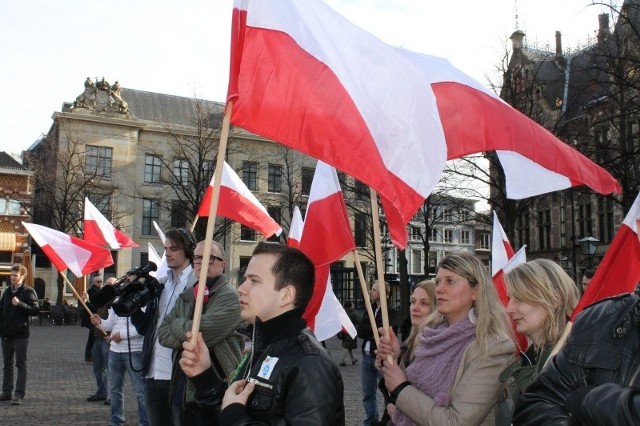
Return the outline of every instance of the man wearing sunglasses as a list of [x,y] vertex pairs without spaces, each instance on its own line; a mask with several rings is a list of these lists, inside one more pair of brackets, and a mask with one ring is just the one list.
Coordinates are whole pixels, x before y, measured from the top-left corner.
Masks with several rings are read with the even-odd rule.
[[[223,380],[234,371],[240,360],[243,345],[242,338],[234,331],[241,323],[239,299],[236,289],[231,285],[224,274],[225,264],[223,246],[212,240],[210,259],[203,259],[204,241],[200,241],[194,251],[194,268],[198,278],[202,267],[207,269],[207,277],[200,329],[214,365],[216,374]],[[186,333],[192,329],[192,321],[197,291],[197,286],[185,290],[177,300],[174,308],[163,320],[158,332],[160,343],[177,351],[172,378],[172,391],[179,395],[185,395],[184,406],[184,424],[193,425],[206,425],[215,424],[215,419],[209,417],[211,413],[199,410],[195,400],[195,389],[185,376],[177,363],[181,356],[182,344],[186,339]],[[186,392],[182,392],[186,386]]]

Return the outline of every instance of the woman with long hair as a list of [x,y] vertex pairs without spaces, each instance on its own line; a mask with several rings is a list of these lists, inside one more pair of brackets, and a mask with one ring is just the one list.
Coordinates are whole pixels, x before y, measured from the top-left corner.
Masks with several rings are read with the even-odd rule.
[[555,262],[545,259],[538,259],[518,265],[504,275],[504,279],[510,301],[507,306],[507,311],[516,324],[516,331],[527,336],[530,344],[528,350],[500,374],[500,379],[505,385],[510,398],[506,399],[512,413],[517,404],[519,395],[526,389],[544,366],[554,346],[559,339],[579,299],[579,290],[569,275]]
[[506,312],[500,303],[496,291],[486,268],[479,259],[469,253],[447,255],[438,265],[436,279],[436,296],[437,308],[424,322],[416,337],[413,360],[404,370],[396,363],[387,361],[398,339],[392,334],[386,335],[381,328],[381,343],[378,349],[378,364],[384,376],[386,388],[390,391],[392,419],[395,425],[493,425],[495,421],[496,404],[501,393],[501,385],[497,376],[513,359],[515,348]]

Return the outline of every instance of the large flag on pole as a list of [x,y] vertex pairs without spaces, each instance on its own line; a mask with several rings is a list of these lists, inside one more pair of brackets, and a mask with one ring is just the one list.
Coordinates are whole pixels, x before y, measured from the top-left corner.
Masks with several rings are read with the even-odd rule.
[[[240,223],[250,228],[255,229],[262,233],[267,238],[275,234],[280,235],[282,229],[278,223],[270,217],[265,207],[261,204],[231,167],[225,162],[223,167],[223,171],[220,192],[220,200],[218,204],[217,215],[222,216]],[[198,216],[209,216],[209,208],[213,191],[213,177],[211,182],[207,189],[198,211]]]
[[447,60],[392,47],[354,25],[319,0],[236,0],[234,5],[231,44],[230,74],[227,100],[234,102],[231,120],[233,124],[329,163],[375,189],[380,196],[393,242],[402,249],[407,243],[406,225],[438,182],[446,160],[486,151],[497,151],[506,175],[508,198],[523,198],[577,185],[586,185],[600,193],[620,192],[620,186],[610,174],[530,119],[508,105],[486,88],[452,66]]
[[76,277],[80,278],[93,272],[113,264],[113,258],[109,250],[89,242],[40,225],[22,222],[23,226],[42,249],[59,272],[65,271],[67,269],[71,270]]
[[110,247],[113,250],[129,247],[138,247],[138,245],[130,239],[127,235],[115,228],[103,214],[91,203],[89,199],[85,197],[84,212],[83,235],[83,239],[97,245]]
[[614,238],[604,256],[585,292],[574,310],[571,320],[575,318],[585,307],[602,299],[624,293],[633,291],[640,281],[640,247],[638,221],[640,217],[640,193],[635,200]]
[[301,240],[299,248],[311,259],[316,267],[316,277],[313,295],[304,315],[308,325],[314,332],[319,340],[323,340],[334,335],[344,327],[349,330],[348,324],[343,324],[339,317],[336,313],[344,310],[335,297],[330,280],[330,264],[341,258],[348,252],[355,249],[355,242],[352,235],[351,228],[337,174],[334,168],[318,160],[311,187]]
[[302,236],[304,223],[299,207],[295,205],[294,209],[293,216],[291,220],[289,232],[287,240],[287,245],[295,248],[299,248],[300,242]]

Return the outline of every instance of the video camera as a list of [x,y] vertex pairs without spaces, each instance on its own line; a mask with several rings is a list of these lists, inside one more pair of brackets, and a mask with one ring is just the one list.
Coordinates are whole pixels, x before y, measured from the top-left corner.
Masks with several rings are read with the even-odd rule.
[[104,285],[96,294],[91,297],[90,302],[95,308],[99,308],[111,302],[114,312],[121,317],[129,317],[134,314],[137,310],[145,306],[155,298],[159,296],[164,286],[153,277],[148,274],[158,268],[154,262],[149,262],[145,267],[141,266],[137,268],[133,268],[124,275],[116,280],[113,285]]

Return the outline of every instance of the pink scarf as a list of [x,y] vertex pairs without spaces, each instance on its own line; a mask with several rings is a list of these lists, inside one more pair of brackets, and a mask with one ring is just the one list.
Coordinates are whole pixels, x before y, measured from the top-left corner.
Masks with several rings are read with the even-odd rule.
[[[434,328],[425,327],[419,337],[418,347],[413,362],[406,368],[406,375],[411,384],[434,399],[434,404],[447,407],[451,401],[451,396],[450,392],[461,360],[465,349],[475,337],[476,325],[466,318],[450,326],[444,321]],[[397,409],[392,418],[394,425],[405,426],[416,424]]]

